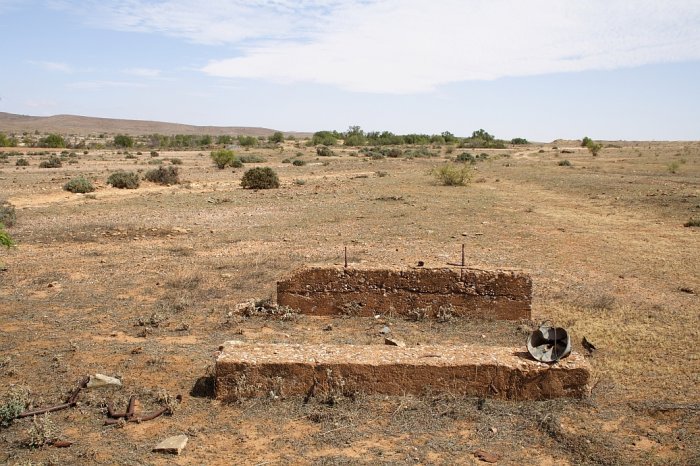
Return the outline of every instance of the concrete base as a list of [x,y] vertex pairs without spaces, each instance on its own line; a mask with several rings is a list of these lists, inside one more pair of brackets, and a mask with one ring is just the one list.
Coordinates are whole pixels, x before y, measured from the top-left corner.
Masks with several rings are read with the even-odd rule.
[[552,366],[532,360],[523,348],[471,346],[423,346],[403,347],[383,345],[325,345],[249,344],[232,341],[224,344],[216,363],[216,399],[228,401],[253,397],[306,395],[322,396],[347,395],[354,393],[397,395],[409,394],[418,395],[428,392],[448,392],[456,395],[483,396],[515,400],[540,400],[561,397],[584,397],[589,393],[590,367],[581,355],[575,353]]
[[368,316],[378,313],[409,316],[413,313],[427,318],[439,316],[441,312],[448,312],[454,316],[467,316],[509,320],[529,319],[531,315],[532,285],[530,277],[524,274],[510,271],[487,271],[472,269],[420,269],[399,270],[379,269],[307,268],[298,271],[288,278],[277,283],[277,302],[306,314],[315,315],[337,315]]

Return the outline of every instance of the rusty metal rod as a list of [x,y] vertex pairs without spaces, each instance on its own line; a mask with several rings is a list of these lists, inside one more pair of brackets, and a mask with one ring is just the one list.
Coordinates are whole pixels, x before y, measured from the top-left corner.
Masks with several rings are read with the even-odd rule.
[[78,396],[82,389],[86,387],[90,377],[84,377],[80,382],[78,386],[71,393],[65,402],[60,404],[48,407],[25,411],[16,416],[19,418],[23,418],[46,413],[58,411],[72,407],[76,405]]

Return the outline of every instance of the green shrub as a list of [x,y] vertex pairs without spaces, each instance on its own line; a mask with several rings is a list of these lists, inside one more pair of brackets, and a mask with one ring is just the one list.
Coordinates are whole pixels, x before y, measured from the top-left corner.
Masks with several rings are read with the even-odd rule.
[[139,187],[140,183],[140,178],[138,174],[134,172],[128,172],[121,170],[113,173],[109,176],[107,180],[107,184],[120,189],[135,189]]
[[597,156],[600,150],[603,148],[602,145],[597,143],[591,142],[586,146],[593,156]]
[[30,165],[29,160],[28,160],[24,158],[18,158],[15,165],[18,166],[28,166]]
[[316,147],[316,152],[318,156],[334,156],[335,154],[330,148],[324,145],[323,145]]
[[5,227],[1,222],[0,225],[0,246],[2,246],[8,248],[12,247],[14,244],[14,242],[10,235],[5,231]]
[[311,146],[322,145],[329,146],[336,145],[339,136],[336,132],[326,131],[321,131],[314,133],[310,142]]
[[306,162],[303,160],[299,159],[295,159],[292,163],[292,165],[297,166],[302,166],[306,165]]
[[252,147],[257,145],[259,140],[255,137],[251,136],[247,136],[241,135],[242,136],[238,136],[238,142],[240,146],[245,147]]
[[668,172],[672,174],[676,174],[677,173],[679,169],[681,164],[677,161],[672,161],[667,167]]
[[62,166],[62,164],[61,159],[57,156],[54,155],[50,156],[48,160],[46,160],[42,161],[39,165],[40,168],[58,168]]
[[2,202],[0,205],[0,223],[1,223],[8,227],[12,227],[16,221],[16,212],[14,206],[8,202]]
[[150,165],[161,165],[163,162],[163,160],[159,159],[152,159],[148,161],[149,166]]
[[176,165],[182,165],[183,163],[182,159],[178,158],[171,158],[170,161],[171,164]]
[[467,152],[462,152],[464,153],[459,154],[455,157],[455,161],[465,163],[469,163],[474,164],[476,163],[476,159],[472,154]]
[[238,157],[241,162],[244,163],[260,163],[265,162],[265,160],[262,156],[255,154],[243,154]]
[[80,176],[72,179],[66,183],[63,187],[64,190],[74,193],[87,193],[95,191],[95,188],[90,181],[82,176]]
[[465,184],[470,181],[472,172],[470,167],[466,165],[458,166],[448,163],[433,169],[432,172],[433,175],[439,183],[445,186],[460,186]]
[[588,147],[589,144],[593,143],[593,140],[587,136],[582,139],[581,147]]
[[306,180],[302,179],[295,179],[294,182],[295,185],[302,186],[306,184]]
[[134,142],[133,138],[130,136],[122,134],[119,134],[114,137],[114,145],[117,147],[128,148],[133,146]]
[[62,148],[66,146],[64,138],[60,135],[56,134],[50,134],[40,140],[38,144],[42,147],[57,148]]
[[127,154],[125,157],[125,159],[136,159],[137,157],[135,155],[131,154]]
[[146,172],[145,179],[152,182],[165,185],[173,185],[179,183],[179,171],[178,167],[172,166],[162,167]]
[[562,160],[558,162],[558,166],[565,166],[569,167],[573,165],[572,164],[569,160]]
[[[17,416],[24,411],[29,401],[29,396],[27,392],[17,387],[12,387],[6,399],[0,405],[0,427],[8,427]],[[0,233],[2,230],[0,227]]]
[[292,162],[291,160],[292,159],[286,158],[282,160],[281,163],[286,164],[288,164]]
[[220,150],[212,151],[210,155],[214,163],[219,169],[223,169],[229,166],[234,166],[234,161],[238,160],[233,151],[224,149]]
[[158,151],[153,150],[151,151],[150,152],[150,156],[153,157],[158,157],[159,155]]
[[279,188],[279,180],[275,171],[269,167],[256,167],[246,171],[243,176],[241,182],[241,186],[246,189],[264,189]]
[[525,145],[529,144],[529,141],[527,139],[523,138],[514,138],[509,142],[513,145]]
[[284,133],[278,131],[269,136],[268,141],[271,143],[282,143],[284,140]]

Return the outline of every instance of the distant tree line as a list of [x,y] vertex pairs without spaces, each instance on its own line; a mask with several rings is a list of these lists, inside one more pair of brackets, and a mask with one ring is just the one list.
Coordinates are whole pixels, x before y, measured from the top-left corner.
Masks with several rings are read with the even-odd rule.
[[[365,132],[358,126],[350,126],[347,131],[343,132],[325,130],[314,133],[308,144],[312,146],[319,145],[330,146],[337,145],[341,139],[345,146],[355,146],[410,145],[447,144],[456,145],[461,148],[505,148],[508,142],[497,138],[482,129],[475,131],[468,137],[458,137],[448,131],[433,135],[423,134],[414,134],[398,135],[388,131]],[[514,138],[509,143],[517,145],[530,143],[525,138]]]

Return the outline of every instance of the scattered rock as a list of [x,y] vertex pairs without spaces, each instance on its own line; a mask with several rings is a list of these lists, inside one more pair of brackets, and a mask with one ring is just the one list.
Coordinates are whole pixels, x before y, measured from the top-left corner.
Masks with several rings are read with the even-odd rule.
[[380,331],[380,334],[385,335],[389,334],[391,331],[389,327],[388,326],[384,326]]
[[496,463],[500,459],[500,455],[483,450],[479,449],[479,450],[474,451],[474,456],[480,460],[484,462],[491,463]]
[[170,437],[160,442],[153,450],[155,452],[159,452],[172,454],[179,455],[180,453],[185,447],[188,441],[188,435],[178,435],[176,436]]
[[406,347],[406,345],[404,341],[400,339],[393,337],[385,337],[385,341],[384,339],[385,345],[387,345],[401,347]]
[[87,385],[87,388],[117,387],[121,387],[122,383],[119,379],[105,375],[101,374],[90,375],[90,379]]
[[695,294],[695,292],[692,288],[686,287],[681,287],[680,286],[679,291],[690,294]]
[[585,336],[584,336],[581,343],[582,343],[582,346],[587,350],[589,354],[594,352],[596,349],[596,348],[593,344],[589,342]]
[[333,329],[333,325],[331,324],[327,324],[327,325],[323,327],[323,331],[332,331]]

